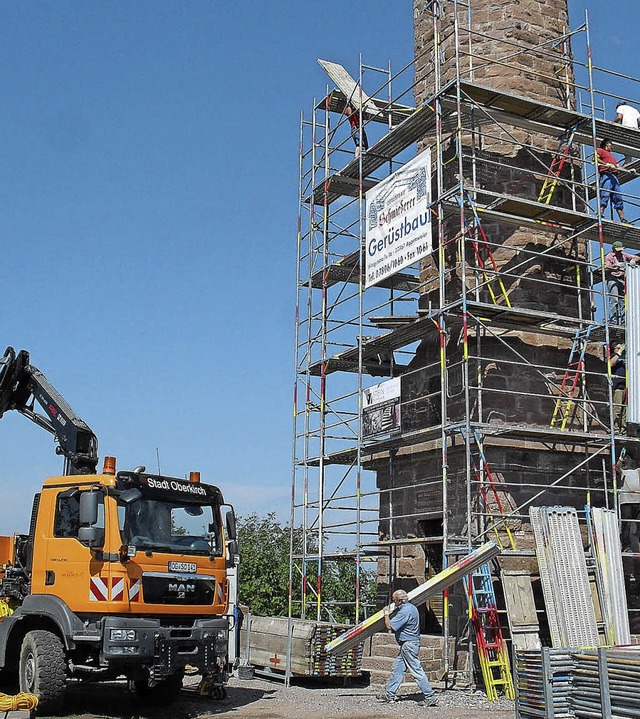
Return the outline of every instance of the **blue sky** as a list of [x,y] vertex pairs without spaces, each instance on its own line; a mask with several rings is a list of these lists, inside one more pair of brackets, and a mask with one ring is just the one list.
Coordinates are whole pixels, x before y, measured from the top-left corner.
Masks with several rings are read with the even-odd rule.
[[[162,472],[178,476],[200,469],[204,480],[218,484],[241,513],[277,511],[286,518],[290,486],[293,367],[293,333],[299,113],[324,93],[326,80],[315,59],[322,57],[340,62],[356,73],[360,51],[369,65],[400,67],[412,55],[412,5],[409,0],[295,1],[244,3],[220,0],[181,2],[4,2],[0,5],[0,111],[2,214],[0,351],[8,344],[25,349],[99,436],[101,457],[114,453],[122,470],[142,463],[155,470],[158,447]],[[0,422],[0,534],[26,529],[31,496],[44,478],[62,471],[50,437],[15,412]],[[635,0],[618,1],[613,20],[607,3],[589,0],[595,62],[629,73],[636,72],[638,7]],[[583,2],[572,4],[574,26],[582,21]]]

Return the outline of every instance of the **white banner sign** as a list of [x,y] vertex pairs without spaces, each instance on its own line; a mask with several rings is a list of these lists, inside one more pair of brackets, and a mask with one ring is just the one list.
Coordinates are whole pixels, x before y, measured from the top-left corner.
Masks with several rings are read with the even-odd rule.
[[400,414],[401,400],[401,387],[400,376],[383,382],[363,390],[362,396],[363,416],[363,438],[367,438],[382,434],[398,433],[401,428],[401,418]]
[[432,249],[432,231],[430,206],[431,200],[431,152],[427,149],[366,193],[367,222],[366,227],[366,270],[365,287],[370,287],[431,253]]

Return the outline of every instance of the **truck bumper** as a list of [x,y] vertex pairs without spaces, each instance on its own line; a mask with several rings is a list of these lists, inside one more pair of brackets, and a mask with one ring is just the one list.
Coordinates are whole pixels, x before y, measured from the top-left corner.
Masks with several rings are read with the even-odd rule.
[[198,668],[204,674],[226,674],[228,625],[225,617],[197,620],[189,627],[161,626],[160,620],[122,617],[107,617],[104,621],[104,630],[101,660],[111,665],[139,665],[147,670],[152,680],[159,681],[173,674],[188,665]]

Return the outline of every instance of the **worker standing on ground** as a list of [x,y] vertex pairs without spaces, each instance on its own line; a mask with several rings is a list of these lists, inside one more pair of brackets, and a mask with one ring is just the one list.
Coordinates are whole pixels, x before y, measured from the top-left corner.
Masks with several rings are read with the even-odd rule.
[[600,206],[601,214],[604,214],[610,199],[614,208],[618,215],[621,222],[625,222],[624,211],[624,206],[620,191],[620,183],[618,178],[619,164],[612,152],[612,142],[608,139],[603,139],[597,151],[597,160],[600,182]]
[[351,129],[351,135],[354,141],[355,147],[355,158],[359,157],[361,150],[367,151],[369,146],[366,133],[363,127],[361,127],[361,114],[358,110],[354,109],[351,105],[347,104],[344,110],[344,114],[347,116]]
[[386,686],[385,693],[377,698],[383,702],[393,702],[397,701],[396,693],[404,678],[405,672],[409,672],[424,695],[421,706],[436,706],[437,698],[421,665],[419,657],[420,643],[420,629],[419,614],[417,608],[409,602],[407,593],[403,590],[398,590],[393,593],[392,599],[397,609],[392,618],[386,608],[384,618],[387,629],[394,631],[396,640],[400,646],[400,651],[394,663],[390,679]]
[[606,279],[609,309],[609,322],[613,324],[622,325],[625,319],[625,311],[624,307],[625,299],[625,276],[627,264],[634,265],[637,263],[638,257],[625,251],[621,241],[615,241],[612,246],[612,250],[605,256],[605,275]]

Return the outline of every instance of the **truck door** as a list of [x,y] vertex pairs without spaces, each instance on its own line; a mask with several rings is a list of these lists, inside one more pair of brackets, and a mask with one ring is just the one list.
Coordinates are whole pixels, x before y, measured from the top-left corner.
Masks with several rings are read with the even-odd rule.
[[[42,492],[48,501],[40,503],[34,548],[32,583],[32,593],[54,594],[64,601],[74,612],[101,612],[106,610],[106,604],[109,600],[110,564],[99,559],[101,552],[92,551],[78,542],[78,532],[80,527],[79,510],[81,492],[89,490],[75,488],[56,492]],[[104,546],[105,526],[104,497],[100,494],[97,525]]]

